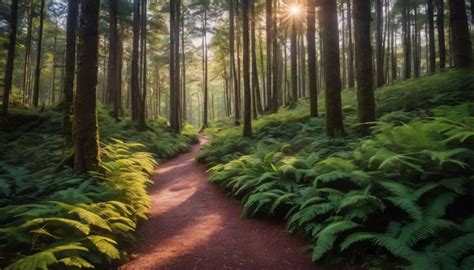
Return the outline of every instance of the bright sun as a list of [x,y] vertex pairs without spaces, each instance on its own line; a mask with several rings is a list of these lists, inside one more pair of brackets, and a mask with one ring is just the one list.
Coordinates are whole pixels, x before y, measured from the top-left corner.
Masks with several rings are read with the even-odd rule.
[[301,7],[298,5],[292,5],[289,7],[289,11],[292,16],[298,16],[301,12]]

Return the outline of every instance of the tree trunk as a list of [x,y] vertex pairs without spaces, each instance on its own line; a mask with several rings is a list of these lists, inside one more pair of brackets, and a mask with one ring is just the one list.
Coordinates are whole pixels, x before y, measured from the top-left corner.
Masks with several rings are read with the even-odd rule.
[[261,99],[259,80],[258,74],[257,61],[256,50],[257,50],[255,33],[256,35],[256,25],[255,8],[256,0],[250,0],[251,5],[250,10],[251,16],[250,21],[251,19],[251,48],[252,64],[251,62],[252,68],[252,88],[254,95],[254,103],[255,103],[254,107],[256,107],[256,112],[261,115],[263,115],[263,111]]
[[121,33],[117,35],[116,55],[115,78],[115,83],[116,89],[114,92],[115,96],[114,107],[114,118],[118,121],[120,116],[123,114],[122,109],[122,77],[123,55],[123,34]]
[[12,0],[10,11],[11,11],[10,18],[10,29],[8,49],[7,62],[5,71],[4,86],[3,101],[2,114],[5,115],[8,113],[9,97],[12,86],[14,63],[17,34],[18,9],[18,0]]
[[403,36],[403,40],[404,68],[404,74],[403,79],[407,79],[411,78],[411,45],[410,22],[409,15],[410,17],[409,8],[406,3],[405,3],[402,10],[402,20]]
[[139,68],[139,51],[140,29],[140,0],[134,0],[133,5],[133,16],[132,29],[133,33],[132,44],[132,49],[131,72],[131,96],[132,118],[134,121],[138,120],[139,114],[138,110],[139,110],[140,91]]
[[358,122],[362,124],[359,128],[359,132],[361,136],[365,136],[369,134],[369,126],[367,123],[375,121],[375,102],[373,86],[372,53],[371,45],[370,26],[371,8],[370,1],[362,0],[354,0],[353,12],[354,16],[355,42],[356,60],[357,71],[356,69],[357,87],[358,115]]
[[[380,87],[385,84],[384,75],[384,71],[383,42],[383,11],[382,0],[376,0],[376,29],[377,27],[376,36],[376,62],[377,80],[376,78],[377,87]],[[365,28],[365,22],[359,22],[361,27],[364,26]],[[358,10],[365,14],[366,10]],[[367,8],[364,6],[360,6],[357,8]],[[370,14],[369,12],[367,20],[370,19]],[[362,5],[361,2],[357,4]],[[370,42],[368,44],[370,47]],[[370,51],[370,55],[372,54]],[[369,7],[370,10],[370,4]]]
[[238,79],[235,60],[235,19],[234,13],[235,9],[234,0],[229,0],[229,40],[230,46],[229,44],[230,57],[230,72],[232,80],[232,87],[234,91],[234,105],[235,123],[236,127],[240,125],[240,83]]
[[428,24],[429,48],[429,63],[428,65],[429,69],[429,73],[434,73],[436,69],[436,54],[435,43],[434,22],[434,9],[433,0],[427,0],[427,10]]
[[347,64],[348,68],[348,87],[350,88],[354,88],[354,57],[353,53],[354,51],[352,32],[352,17],[351,4],[351,0],[347,0],[347,16],[348,38],[348,60]]
[[108,46],[109,50],[108,67],[108,72],[106,98],[106,105],[112,105],[115,101],[116,82],[117,82],[116,78],[117,60],[117,37],[118,33],[117,28],[117,24],[118,0],[109,0],[109,42]]
[[415,78],[419,78],[421,75],[421,52],[420,31],[418,21],[418,7],[415,7],[414,11],[413,22],[414,29],[413,34],[413,60],[414,74]]
[[273,38],[274,40],[273,33],[273,7],[272,0],[266,0],[266,46],[267,60],[266,87],[266,101],[267,99],[266,107],[266,111],[271,109],[272,97],[272,69],[273,65],[272,64],[272,52]]
[[180,118],[179,114],[180,96],[180,75],[179,77],[180,71],[179,47],[180,19],[180,0],[171,0],[170,17],[170,59],[170,124],[173,131],[178,135],[181,131]]
[[76,95],[74,99],[74,144],[75,149],[74,164],[74,171],[77,173],[85,173],[89,171],[98,169],[100,158],[99,138],[96,108],[96,94],[98,75],[98,44],[99,36],[98,32],[99,12],[99,0],[81,0],[81,8],[79,30],[79,38],[78,61],[77,86]]
[[439,57],[440,61],[439,64],[440,69],[444,69],[446,66],[446,60],[445,29],[444,30],[445,26],[444,5],[444,0],[436,0],[436,9],[437,11],[436,18],[438,37],[438,43]]
[[185,13],[184,9],[183,9],[181,21],[181,25],[182,29],[181,34],[181,56],[182,60],[181,75],[181,93],[182,98],[181,105],[180,107],[182,111],[181,112],[182,120],[183,122],[187,121],[186,90],[186,70],[185,39]]
[[140,104],[139,109],[138,122],[138,126],[140,130],[145,130],[146,128],[147,102],[146,104],[147,96],[147,46],[146,42],[147,34],[147,0],[142,0],[141,13],[141,28],[140,32],[141,36],[141,44],[142,66],[142,76],[141,74],[142,84],[141,82],[142,94],[138,96],[140,97],[139,102]]
[[291,68],[290,66],[291,74],[291,91],[290,108],[295,108],[298,97],[298,85],[297,62],[297,33],[296,18],[290,18],[291,29],[290,40],[290,46]]
[[250,62],[249,29],[249,0],[242,0],[243,14],[242,18],[243,28],[243,68],[244,90],[244,119],[243,136],[248,138],[252,137],[251,114],[251,99],[250,76]]
[[341,99],[341,87],[340,70],[338,30],[337,7],[336,1],[332,0],[322,0],[321,12],[320,14],[321,30],[323,34],[324,66],[325,74],[326,96],[325,94],[326,104],[326,131],[327,135],[332,137],[337,134],[344,133],[342,108]]
[[42,42],[43,36],[44,16],[44,12],[45,0],[41,0],[40,12],[39,17],[38,41],[37,50],[37,56],[36,61],[35,76],[34,87],[33,98],[33,102],[34,108],[38,108],[39,100],[40,81],[41,71],[41,58]]
[[203,26],[202,35],[202,50],[203,56],[202,54],[203,70],[203,87],[204,99],[203,120],[201,131],[202,131],[207,128],[208,128],[209,124],[208,123],[209,99],[208,76],[208,59],[207,36],[207,10],[205,10],[203,14],[203,21],[202,28]]
[[279,106],[279,97],[280,93],[279,89],[281,89],[281,80],[278,60],[280,56],[278,55],[280,54],[278,40],[276,33],[278,32],[277,25],[277,14],[272,13],[272,43],[271,47],[272,49],[271,58],[272,70],[271,68],[272,78],[271,89],[272,99],[270,108],[272,113],[278,112]]
[[468,67],[472,65],[472,46],[470,38],[465,2],[464,0],[449,0],[450,14],[450,23],[452,34],[452,41],[454,61],[454,66],[459,68]]
[[314,0],[307,0],[307,32],[308,62],[309,84],[310,108],[310,115],[313,117],[318,117],[318,91],[316,55],[315,31],[315,27],[316,19],[315,12],[316,4]]
[[31,51],[32,31],[33,13],[34,7],[33,9],[33,4],[29,1],[28,8],[27,31],[25,49],[25,56],[23,68],[23,72],[22,99],[22,105],[26,104],[26,99],[29,92],[29,79],[30,69],[29,64],[30,66]]

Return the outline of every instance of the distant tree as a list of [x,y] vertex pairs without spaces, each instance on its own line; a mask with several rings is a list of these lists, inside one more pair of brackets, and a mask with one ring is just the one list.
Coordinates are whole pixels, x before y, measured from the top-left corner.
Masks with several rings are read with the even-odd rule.
[[234,108],[235,124],[236,126],[240,125],[240,106],[241,108],[240,101],[240,84],[239,77],[237,73],[235,59],[235,14],[234,16],[235,10],[235,0],[229,0],[229,35],[230,69],[231,76],[234,93]]
[[348,39],[348,49],[347,47],[348,53],[347,65],[348,67],[348,87],[353,89],[354,85],[354,52],[352,28],[352,14],[351,1],[353,0],[347,0],[347,17]]
[[266,53],[267,57],[266,74],[266,87],[267,85],[266,94],[266,99],[267,101],[265,110],[267,111],[271,110],[272,90],[272,55],[273,33],[273,5],[272,0],[265,0],[266,14],[265,20],[266,30]]
[[243,38],[243,71],[244,93],[244,116],[243,137],[252,137],[251,114],[251,98],[250,75],[250,42],[249,38],[250,34],[249,21],[249,0],[242,0],[242,8]]
[[470,37],[467,17],[466,12],[466,6],[464,0],[449,0],[450,14],[450,23],[452,34],[452,42],[454,58],[454,67],[468,67],[472,65],[472,45]]
[[434,19],[434,7],[433,0],[427,0],[427,15],[428,23],[429,53],[429,61],[428,65],[429,73],[434,73],[436,69],[436,55],[435,40]]
[[324,74],[326,89],[326,93],[325,97],[326,103],[326,131],[327,135],[332,137],[340,133],[344,133],[343,118],[341,96],[340,64],[338,23],[337,12],[337,3],[333,0],[321,0],[320,22],[323,39],[323,58]]
[[118,18],[119,0],[109,0],[109,56],[108,61],[107,96],[106,103],[114,106],[114,116],[118,121],[119,114],[118,109],[119,111],[121,99],[119,98],[121,94],[120,87],[121,89],[121,82],[119,79],[121,72],[119,60],[120,48],[120,42],[118,30]]
[[[383,9],[382,0],[376,0],[376,30],[377,28],[376,35],[376,84],[378,88],[385,84],[384,67],[383,41]],[[369,12],[367,20],[371,19],[370,18],[371,14]],[[370,47],[370,42],[368,44]],[[366,1],[370,2],[369,0]],[[370,9],[370,3],[369,6]]]
[[315,41],[316,37],[315,33],[316,15],[316,4],[315,0],[307,0],[306,9],[307,15],[307,32],[308,62],[309,84],[310,108],[310,115],[314,117],[318,117],[318,91],[316,55],[316,45]]
[[355,36],[356,66],[357,93],[358,109],[358,121],[361,125],[359,129],[360,135],[364,136],[369,134],[369,126],[367,123],[375,121],[375,102],[373,85],[372,55],[370,30],[371,10],[370,0],[353,0],[353,7],[354,29]]
[[297,50],[297,24],[298,18],[295,17],[300,14],[292,14],[289,20],[290,24],[290,63],[291,85],[290,108],[295,108],[298,97],[298,72],[297,61],[298,57]]
[[69,0],[68,3],[67,28],[66,39],[65,66],[65,72],[63,88],[63,110],[62,129],[67,141],[72,143],[72,117],[73,113],[72,109],[73,101],[73,94],[76,64],[76,50],[77,26],[79,6],[79,0]]
[[263,114],[263,108],[261,100],[261,95],[259,82],[256,51],[257,51],[256,40],[256,24],[257,18],[255,13],[256,0],[250,0],[250,11],[251,17],[250,15],[251,27],[251,49],[252,82],[252,94],[254,102],[253,103],[255,110],[256,108],[255,118],[257,113],[261,115]]
[[446,66],[446,58],[445,31],[445,27],[444,4],[444,0],[435,0],[436,2],[436,20],[438,37],[439,59],[439,65],[440,69],[444,69]]
[[43,39],[44,17],[44,12],[45,0],[41,0],[41,4],[40,8],[39,19],[38,38],[37,45],[37,55],[36,59],[35,76],[33,94],[33,104],[35,108],[38,108],[39,100],[40,81],[41,73],[41,67],[42,45]]
[[74,101],[74,171],[77,173],[84,173],[98,168],[100,161],[100,154],[98,128],[96,106],[96,95],[98,76],[98,45],[99,35],[98,31],[99,13],[99,0],[81,0],[81,7],[79,25],[79,37],[78,58],[77,89]]
[[12,86],[13,71],[14,65],[15,52],[17,35],[18,8],[18,0],[12,0],[10,10],[10,29],[7,60],[5,71],[4,85],[2,113],[5,115],[8,113],[9,97]]

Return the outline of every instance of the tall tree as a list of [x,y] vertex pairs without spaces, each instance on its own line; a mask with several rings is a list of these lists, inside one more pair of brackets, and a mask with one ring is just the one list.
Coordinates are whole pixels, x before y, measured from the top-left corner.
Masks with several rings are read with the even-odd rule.
[[296,17],[300,14],[291,14],[292,16],[289,21],[291,25],[290,26],[290,52],[291,68],[290,66],[291,74],[291,84],[290,107],[295,108],[298,97],[298,78],[297,59],[298,55],[297,54],[297,22],[298,18]]
[[10,92],[12,87],[12,83],[14,63],[15,53],[17,34],[18,8],[18,0],[12,0],[10,10],[10,30],[9,39],[7,60],[5,72],[4,84],[3,103],[2,112],[5,116],[8,112],[9,98]]
[[348,49],[347,47],[348,53],[347,65],[348,67],[348,87],[353,89],[354,85],[354,58],[353,51],[354,53],[353,47],[352,24],[352,15],[351,0],[347,0],[347,17],[348,39]]
[[140,0],[133,0],[133,17],[132,28],[133,32],[132,45],[131,75],[131,94],[132,116],[132,120],[138,120],[139,115],[140,97],[140,89],[139,66],[139,56],[140,26],[140,15],[141,11],[140,6]]
[[180,112],[180,58],[179,54],[180,42],[180,10],[181,0],[171,0],[170,3],[170,79],[170,123],[172,130],[176,133],[181,133],[181,118],[179,114]]
[[[376,36],[376,80],[377,88],[385,84],[384,73],[384,66],[383,43],[383,9],[382,0],[376,0],[376,29],[377,27]],[[367,20],[369,20],[371,15],[369,12]],[[365,6],[363,7],[359,6],[358,8],[365,8]],[[360,11],[365,12],[365,9]],[[353,9],[356,9],[355,5]],[[357,54],[355,58],[358,58]],[[370,42],[368,44],[370,47]],[[365,23],[363,23],[365,27]],[[356,39],[358,38],[356,35]],[[369,6],[370,9],[370,3]]]
[[100,161],[99,137],[98,128],[96,106],[96,93],[98,77],[98,45],[99,35],[98,31],[99,13],[99,0],[81,0],[81,6],[79,28],[78,70],[77,77],[77,89],[74,101],[74,169],[75,173],[84,173],[98,168]]
[[326,93],[325,97],[326,103],[326,131],[327,135],[332,137],[340,133],[344,133],[341,94],[340,64],[338,23],[337,12],[337,3],[333,0],[321,0],[320,24],[323,37],[323,52],[324,74],[326,89]]
[[407,0],[403,0],[402,3],[402,22],[401,20],[402,25],[403,39],[402,38],[403,48],[404,60],[403,65],[404,63],[403,74],[404,74],[403,79],[407,79],[411,78],[411,50],[412,52],[411,43],[411,33],[410,28],[411,30],[410,19],[410,9]]
[[375,121],[375,101],[373,87],[372,53],[371,44],[370,27],[371,9],[370,0],[354,0],[353,5],[354,28],[355,36],[356,66],[357,91],[358,111],[358,120],[361,125],[359,131],[363,137],[369,133],[369,126],[367,123]]
[[26,97],[29,93],[30,89],[30,64],[32,40],[33,15],[34,11],[34,6],[31,0],[26,3],[28,8],[27,15],[27,29],[25,49],[25,53],[23,67],[23,75],[22,90],[23,94],[22,101],[23,105],[26,101]]
[[427,0],[427,13],[428,25],[429,51],[429,56],[428,61],[429,59],[428,67],[429,73],[434,73],[436,69],[436,55],[435,40],[434,19],[434,7],[433,0]]
[[251,54],[252,58],[251,62],[252,70],[252,91],[254,98],[254,108],[256,108],[257,113],[261,115],[263,114],[259,81],[257,63],[257,58],[256,53],[257,49],[256,42],[256,22],[257,18],[255,14],[255,10],[256,0],[250,0],[251,28]]
[[208,75],[208,49],[207,38],[208,10],[208,6],[203,4],[202,23],[202,65],[203,71],[202,84],[204,96],[204,103],[202,124],[201,131],[209,127],[208,121],[209,115],[208,117],[209,111],[209,89],[208,82],[209,84]]
[[472,65],[472,45],[470,37],[467,17],[466,12],[466,6],[464,0],[449,0],[450,16],[450,25],[452,33],[452,43],[454,58],[454,66],[462,68],[463,67],[468,67]]
[[45,0],[41,0],[40,12],[39,17],[38,42],[37,40],[37,55],[36,59],[35,76],[34,86],[33,99],[33,104],[36,109],[38,107],[39,99],[40,82],[41,70],[41,65],[42,43],[43,38],[44,18],[44,12]]
[[266,111],[270,110],[272,97],[272,56],[273,34],[273,5],[272,0],[266,0],[266,50],[267,62],[266,85],[266,98],[267,102],[266,107]]
[[446,55],[445,34],[445,26],[444,5],[444,0],[435,0],[436,2],[436,19],[438,38],[439,61],[439,65],[440,69],[444,69],[446,66]]
[[[141,50],[140,48],[141,62],[141,88],[142,90],[140,94],[140,102],[138,118],[138,125],[140,130],[146,130],[146,120],[147,102],[146,104],[147,96],[147,41],[146,43],[147,35],[147,0],[142,0],[141,8],[140,25],[141,26],[140,33],[140,44]],[[178,37],[179,40],[179,34]]]
[[307,0],[306,6],[307,12],[307,38],[308,62],[309,84],[310,108],[310,115],[314,117],[318,117],[318,91],[316,55],[315,29],[316,19],[316,4],[315,0]]
[[243,137],[252,137],[251,114],[251,98],[250,75],[250,56],[249,27],[249,0],[242,0],[242,7],[243,39],[243,64],[244,98],[244,112]]
[[240,83],[236,68],[235,57],[235,15],[234,17],[235,7],[234,0],[229,0],[229,38],[230,66],[230,70],[232,81],[233,88],[234,92],[234,106],[235,124],[236,126],[240,125]]
[[118,120],[119,113],[118,112],[120,99],[118,98],[120,94],[119,88],[121,87],[121,82],[119,79],[121,71],[120,69],[119,56],[120,43],[118,31],[118,0],[109,0],[109,48],[108,71],[108,81],[107,85],[108,89],[106,103],[114,106],[114,117]]

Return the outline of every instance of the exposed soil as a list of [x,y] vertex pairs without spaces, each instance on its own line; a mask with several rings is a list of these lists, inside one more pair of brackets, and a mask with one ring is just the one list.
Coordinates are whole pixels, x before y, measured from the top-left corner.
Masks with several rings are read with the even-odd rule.
[[300,239],[288,235],[281,224],[266,219],[247,219],[241,218],[242,208],[239,202],[228,197],[218,188],[208,183],[208,177],[203,166],[194,161],[199,149],[208,141],[202,137],[199,144],[193,147],[191,152],[177,157],[159,166],[157,173],[153,178],[155,184],[150,191],[153,201],[149,220],[139,226],[137,234],[137,240],[132,250],[136,256],[132,261],[120,267],[120,269],[203,269],[207,270],[220,269],[292,269],[322,269],[311,262],[309,255],[304,253],[306,243]]

